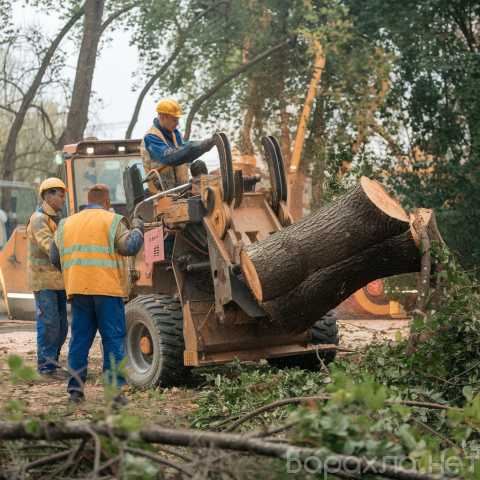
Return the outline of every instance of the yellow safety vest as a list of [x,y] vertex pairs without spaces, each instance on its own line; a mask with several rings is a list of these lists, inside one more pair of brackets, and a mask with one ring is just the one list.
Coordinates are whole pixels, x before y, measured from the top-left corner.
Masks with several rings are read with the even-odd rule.
[[[175,187],[188,181],[188,165],[181,165],[176,167],[172,167],[168,165],[163,165],[160,167],[156,168],[164,188],[165,189],[170,189]],[[141,151],[143,158],[144,169],[147,174],[152,170],[152,160],[148,151],[145,147],[144,141],[142,139],[141,147]],[[147,132],[146,135],[151,134],[155,135],[168,145],[168,143],[162,131],[152,126]],[[159,190],[154,185],[155,176],[153,176],[151,181],[148,184],[150,191],[154,193]],[[172,136],[175,147],[178,147],[176,136],[174,132],[172,132]]]
[[115,238],[118,225],[123,216],[101,209],[86,209],[60,222],[57,232],[57,242],[67,295],[69,297],[75,294],[90,295],[101,295],[117,297],[128,297],[127,276],[127,265],[124,258],[115,252]]

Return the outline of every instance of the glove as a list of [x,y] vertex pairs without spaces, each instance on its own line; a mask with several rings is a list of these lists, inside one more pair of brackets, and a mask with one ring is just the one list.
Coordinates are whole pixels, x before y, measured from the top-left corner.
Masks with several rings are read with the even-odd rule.
[[215,136],[212,135],[212,136],[200,142],[200,146],[203,151],[206,152],[210,150],[215,144]]
[[131,222],[132,228],[133,229],[139,229],[142,233],[143,235],[144,229],[144,220],[139,217],[134,217]]

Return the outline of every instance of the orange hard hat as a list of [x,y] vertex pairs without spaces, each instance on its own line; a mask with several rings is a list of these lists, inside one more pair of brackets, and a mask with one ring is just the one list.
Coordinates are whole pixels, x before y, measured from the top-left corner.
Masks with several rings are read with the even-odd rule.
[[157,113],[166,114],[179,118],[182,114],[181,106],[176,100],[167,98],[165,99],[161,99],[158,103],[156,107]]
[[61,189],[66,190],[66,186],[62,180],[58,178],[54,177],[50,177],[52,178],[48,178],[42,182],[39,188],[39,194],[41,198],[43,194],[46,190],[52,189]]

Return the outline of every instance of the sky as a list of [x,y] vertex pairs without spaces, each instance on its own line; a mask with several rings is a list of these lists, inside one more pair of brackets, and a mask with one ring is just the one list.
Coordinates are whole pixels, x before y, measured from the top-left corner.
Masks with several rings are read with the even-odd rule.
[[[94,131],[104,138],[123,138],[126,129],[137,98],[136,93],[132,91],[133,79],[139,68],[138,54],[136,48],[129,46],[129,34],[120,30],[114,30],[110,35],[110,41],[105,43],[98,59],[93,82],[93,89],[97,97],[101,99],[101,109],[98,104],[93,105],[91,118],[87,129],[86,136]],[[14,4],[13,16],[15,24],[19,26],[40,25],[45,32],[55,34],[63,23],[51,15],[40,14],[34,7],[23,7],[21,1]],[[134,132],[133,138],[141,137],[149,127],[155,114],[155,98],[147,96],[144,101],[142,110]],[[74,73],[77,60],[77,52],[73,42],[64,42],[60,47],[66,51],[69,65],[68,71]]]

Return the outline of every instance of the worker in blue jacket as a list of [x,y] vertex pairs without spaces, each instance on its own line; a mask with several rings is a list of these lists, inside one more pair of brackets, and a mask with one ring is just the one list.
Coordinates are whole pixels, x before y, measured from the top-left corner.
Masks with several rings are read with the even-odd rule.
[[153,125],[146,134],[142,142],[142,150],[144,167],[150,181],[149,188],[151,192],[170,189],[188,182],[188,169],[187,164],[192,162],[211,149],[214,145],[214,136],[202,141],[184,142],[180,132],[177,127],[179,119],[182,114],[180,105],[174,99],[163,99],[158,102],[156,109],[158,116],[153,120]]

